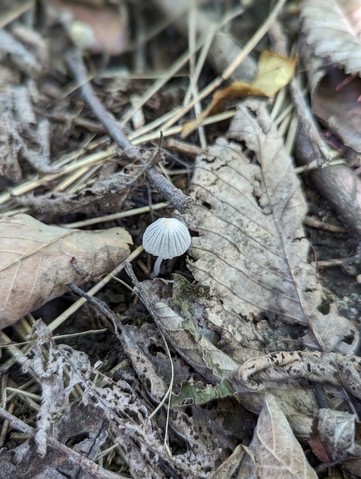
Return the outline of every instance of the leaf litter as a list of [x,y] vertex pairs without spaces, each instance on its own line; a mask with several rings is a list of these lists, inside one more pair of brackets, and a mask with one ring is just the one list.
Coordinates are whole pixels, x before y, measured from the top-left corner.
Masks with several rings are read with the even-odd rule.
[[360,142],[358,133],[360,122],[360,99],[361,93],[359,77],[360,67],[360,59],[361,33],[359,20],[361,7],[359,1],[333,1],[309,2],[304,2],[302,7],[303,29],[305,36],[301,53],[305,62],[309,65],[308,74],[311,86],[311,99],[313,111],[318,118],[347,146],[360,153]]
[[[190,190],[193,199],[184,215],[193,237],[186,268],[169,280],[138,281],[150,276],[149,262],[138,247],[130,256],[136,275],[126,268],[146,309],[118,288],[102,280],[89,293],[108,285],[101,297],[118,313],[109,318],[95,301],[73,314],[87,300],[83,297],[57,317],[52,307],[63,310],[66,297],[47,303],[50,298],[64,294],[68,281],[91,283],[99,274],[113,270],[120,273],[129,254],[130,230],[137,244],[150,219],[135,221],[131,214],[117,217],[123,229],[112,230],[116,216],[103,217],[110,229],[81,232],[48,225],[28,216],[13,215],[30,210],[47,223],[73,222],[92,211],[98,215],[136,206],[150,195],[159,202],[167,188],[144,174],[151,162],[161,162],[163,170],[183,189],[186,181],[165,164],[163,155],[143,154],[133,145],[159,139],[159,124],[167,129],[192,108],[190,91],[184,107],[164,116],[130,134],[134,143],[121,154],[94,133],[108,132],[119,147],[102,115],[90,116],[48,76],[37,92],[42,59],[22,47],[23,32],[13,42],[7,66],[10,79],[17,70],[35,82],[11,86],[14,102],[3,109],[11,127],[2,143],[10,159],[1,171],[5,185],[27,179],[0,195],[3,212],[1,234],[7,228],[3,251],[13,248],[16,258],[0,255],[10,270],[19,268],[23,289],[32,293],[29,300],[17,292],[18,274],[6,275],[0,294],[11,291],[15,294],[5,322],[20,321],[0,333],[6,356],[0,370],[12,378],[3,393],[5,409],[0,409],[4,422],[0,470],[11,476],[58,478],[60,473],[93,478],[153,477],[211,478],[248,477],[317,477],[306,458],[338,462],[344,473],[359,474],[355,416],[343,411],[357,410],[360,376],[357,354],[359,335],[357,327],[337,311],[335,298],[321,283],[302,224],[307,213],[307,204],[285,144],[265,101],[242,102],[226,134],[214,130],[213,139],[195,160]],[[355,60],[326,49],[314,23],[308,41],[314,54],[345,64],[347,73]],[[97,95],[110,90],[115,99],[102,98],[112,109],[113,120],[125,104],[120,94],[101,77]],[[167,103],[154,86],[137,101],[136,109],[142,110],[144,99],[155,95],[144,110],[147,121],[152,104],[164,109]],[[284,2],[280,0],[264,25],[246,47],[250,52],[274,21]],[[277,124],[280,131],[291,131],[288,105]],[[52,122],[64,104],[68,123],[57,129]],[[340,425],[349,424],[348,434],[342,435],[347,457],[339,450]],[[57,104],[45,122],[44,105],[48,97]],[[30,167],[18,155],[15,130],[19,136]],[[49,143],[60,156],[49,169]],[[36,440],[20,440],[12,433],[12,426]],[[72,343],[71,332],[82,335],[86,329],[87,340]],[[297,440],[307,447],[310,440],[314,456],[304,453]],[[30,260],[45,268],[34,277]],[[114,231],[123,232],[120,242],[109,238]],[[174,261],[163,266],[163,272],[173,270]],[[106,329],[110,331],[99,341],[94,339]],[[57,73],[64,68],[58,53]],[[29,246],[28,259],[23,240],[26,236]],[[118,256],[110,258],[109,249],[117,251]],[[28,178],[28,169],[40,176]],[[42,303],[40,313],[29,314]],[[129,149],[136,152],[130,164]],[[34,197],[23,196],[30,191],[36,192]],[[70,71],[82,86],[76,71]],[[357,254],[352,270],[357,272]],[[65,34],[76,40],[65,26]],[[202,44],[211,48],[210,38]],[[228,66],[233,58],[221,60]],[[285,98],[281,92],[275,104]],[[53,138],[63,139],[56,146]],[[345,6],[337,13],[350,11]],[[199,58],[206,56],[206,46]]]
[[118,228],[113,229],[87,232],[46,225],[27,215],[17,215],[12,218],[0,218],[0,281],[2,286],[0,292],[0,330],[12,324],[29,312],[33,311],[52,299],[62,295],[66,292],[68,283],[82,284],[86,281],[112,269],[117,263],[125,260],[129,254],[129,245],[132,241],[130,235],[124,229]]
[[[188,264],[198,282],[211,288],[211,293],[221,298],[226,303],[225,310],[230,312],[229,323],[234,325],[236,315],[255,319],[263,313],[275,314],[282,321],[309,327],[312,334],[306,337],[305,344],[328,351],[336,348],[344,352],[354,352],[359,340],[358,331],[344,318],[337,314],[331,300],[327,301],[314,269],[308,263],[309,244],[304,233],[302,223],[307,207],[301,190],[300,183],[293,171],[292,163],[265,109],[259,106],[255,112],[244,104],[238,110],[228,132],[228,138],[245,142],[249,150],[255,153],[259,164],[252,163],[236,143],[221,139],[209,150],[207,155],[198,157],[192,181],[195,201],[193,208],[187,216],[190,227],[199,232],[199,237],[193,240],[192,255],[196,260]],[[320,311],[323,302],[327,302],[328,314]],[[226,331],[228,324],[219,326]]]

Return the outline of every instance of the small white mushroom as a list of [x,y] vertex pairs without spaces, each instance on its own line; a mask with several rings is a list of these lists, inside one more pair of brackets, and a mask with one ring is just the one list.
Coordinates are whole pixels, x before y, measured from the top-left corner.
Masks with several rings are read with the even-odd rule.
[[143,237],[143,248],[149,253],[157,257],[154,266],[153,273],[153,277],[159,276],[160,268],[163,259],[169,259],[181,255],[187,251],[191,243],[191,236],[186,226],[179,220],[172,218],[160,218],[146,228]]

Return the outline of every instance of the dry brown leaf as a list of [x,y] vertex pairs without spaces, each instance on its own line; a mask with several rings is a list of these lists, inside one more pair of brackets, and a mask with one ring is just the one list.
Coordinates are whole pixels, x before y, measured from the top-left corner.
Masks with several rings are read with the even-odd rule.
[[235,368],[236,364],[230,357],[214,345],[205,337],[201,336],[194,326],[192,322],[183,318],[174,312],[167,304],[161,302],[157,302],[153,305],[155,317],[161,328],[165,332],[166,336],[181,355],[187,357],[187,362],[204,377],[210,384],[216,384],[220,379],[228,377]]
[[361,444],[360,439],[361,425],[356,416],[345,412],[328,409],[320,409],[314,419],[313,430],[312,436],[309,443],[313,452],[319,460],[327,464],[331,463],[342,464],[343,469],[345,469],[356,477],[360,477],[361,465]]
[[341,70],[330,67],[324,70],[324,76],[312,90],[311,95],[312,107],[313,111],[326,127],[330,129],[336,136],[342,140],[345,145],[353,149],[359,153],[361,152],[361,139],[360,135],[361,125],[361,78],[349,75],[345,75]]
[[0,329],[12,324],[24,315],[56,297],[61,295],[67,290],[66,284],[72,282],[79,284],[87,280],[110,270],[118,263],[125,260],[129,254],[129,246],[132,242],[130,235],[123,228],[113,228],[108,230],[94,231],[87,231],[71,230],[59,227],[46,225],[27,215],[17,215],[12,218],[0,218]]
[[242,445],[238,445],[233,452],[209,477],[209,479],[231,479],[229,478],[235,479],[238,477],[234,475],[236,473],[243,458],[245,454],[245,450]]
[[310,445],[315,455],[323,462],[330,463],[335,461],[342,462],[347,458],[354,457],[358,457],[360,465],[361,445],[356,443],[356,416],[342,411],[337,411],[330,409],[320,409],[314,419],[313,433],[310,441]]
[[[147,380],[149,394],[157,401],[160,401],[165,395],[167,391],[167,386],[164,380],[157,374],[155,366],[152,363],[151,359],[154,359],[148,350],[150,347],[148,341],[154,344],[158,338],[154,332],[150,330],[149,323],[144,323],[141,328],[130,325],[124,325],[122,329],[122,345],[130,360],[139,378]],[[167,358],[169,366],[169,358]]]
[[128,22],[127,11],[124,5],[120,6],[112,5],[105,5],[105,2],[87,2],[88,6],[75,1],[51,0],[50,4],[54,7],[56,20],[62,19],[66,27],[73,42],[79,47],[88,49],[94,53],[106,53],[110,55],[118,55],[124,52],[128,45]]
[[307,41],[313,48],[316,55],[326,59],[343,67],[347,73],[361,73],[361,24],[360,20],[361,10],[361,4],[360,0],[318,0],[317,2],[313,0],[305,0],[302,5],[303,29],[306,35]]
[[264,405],[260,414],[251,444],[247,450],[248,454],[243,461],[239,472],[236,478],[241,479],[245,478],[250,479],[316,479],[317,475],[308,462],[285,417],[275,398],[271,395],[266,395]]
[[[353,353],[358,343],[358,330],[347,320],[338,314],[330,296],[326,297],[318,281],[314,267],[308,263],[309,243],[305,236],[302,224],[307,208],[298,179],[294,172],[292,162],[285,150],[282,140],[264,107],[257,107],[254,112],[244,104],[239,109],[230,127],[228,136],[246,144],[247,148],[255,154],[258,164],[249,160],[239,143],[219,139],[216,145],[209,148],[206,155],[197,157],[193,179],[193,193],[194,203],[186,217],[190,228],[198,232],[200,237],[193,237],[191,253],[196,260],[190,263],[189,267],[200,284],[211,288],[211,293],[222,300],[226,316],[218,327],[224,330],[231,329],[242,330],[242,324],[254,318],[276,317],[283,322],[308,326],[313,335],[306,342],[327,351],[336,349],[346,353]],[[217,314],[216,322],[221,315]]]
[[267,51],[263,51],[259,60],[257,76],[252,82],[248,83],[241,81],[235,82],[223,89],[216,91],[213,96],[212,101],[205,111],[200,114],[196,119],[186,123],[182,130],[182,138],[186,137],[202,124],[205,119],[211,114],[220,110],[225,100],[236,97],[254,96],[269,97],[273,97],[278,91],[289,83],[293,77],[297,61],[295,58],[288,58],[279,54]]

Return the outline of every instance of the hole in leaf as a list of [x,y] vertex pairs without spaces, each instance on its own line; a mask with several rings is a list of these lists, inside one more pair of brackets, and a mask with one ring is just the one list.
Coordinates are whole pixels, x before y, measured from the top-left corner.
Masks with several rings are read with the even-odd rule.
[[211,204],[207,203],[209,202],[203,201],[202,203],[202,207],[203,205],[206,209],[211,210],[212,208]]

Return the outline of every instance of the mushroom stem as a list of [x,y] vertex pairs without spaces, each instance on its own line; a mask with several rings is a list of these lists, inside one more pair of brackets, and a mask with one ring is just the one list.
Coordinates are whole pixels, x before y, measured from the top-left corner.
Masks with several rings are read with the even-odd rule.
[[163,260],[164,259],[160,256],[158,256],[154,264],[152,276],[152,278],[154,278],[158,276],[160,272],[161,264]]

